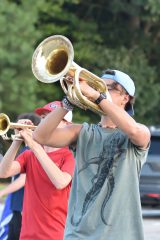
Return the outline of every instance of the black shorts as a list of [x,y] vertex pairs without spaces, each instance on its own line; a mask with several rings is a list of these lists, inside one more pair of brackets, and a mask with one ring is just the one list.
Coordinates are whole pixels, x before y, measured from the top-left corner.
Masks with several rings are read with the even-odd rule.
[[19,240],[20,236],[21,225],[22,217],[21,212],[17,211],[13,211],[13,215],[9,223],[8,237],[7,240]]

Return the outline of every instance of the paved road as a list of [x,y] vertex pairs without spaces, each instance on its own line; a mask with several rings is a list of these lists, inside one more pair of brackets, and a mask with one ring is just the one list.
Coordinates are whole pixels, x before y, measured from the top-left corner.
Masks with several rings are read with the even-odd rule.
[[160,217],[159,219],[153,218],[144,218],[144,228],[145,236],[145,240],[160,240]]
[[[145,209],[143,209],[143,216],[144,228],[145,236],[145,240],[160,240],[160,210],[155,210],[149,209],[151,210]],[[3,205],[1,203],[0,206],[0,218],[3,209]]]
[[145,240],[160,240],[160,210],[156,209],[144,209],[142,210],[143,216],[144,224]]

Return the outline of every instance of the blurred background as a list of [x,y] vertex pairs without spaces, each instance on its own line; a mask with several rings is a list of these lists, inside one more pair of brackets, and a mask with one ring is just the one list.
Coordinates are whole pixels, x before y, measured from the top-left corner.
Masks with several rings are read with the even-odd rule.
[[[42,106],[51,101],[57,100],[61,100],[64,94],[59,82],[48,84],[42,83],[35,79],[31,69],[32,56],[37,45],[43,40],[49,36],[58,34],[66,36],[72,42],[75,56],[73,61],[95,74],[101,76],[103,70],[108,68],[121,70],[129,74],[135,83],[136,87],[135,119],[149,126],[160,126],[160,86],[159,82],[160,70],[160,63],[159,59],[160,53],[160,0],[98,0],[39,0],[35,1],[31,0],[4,0],[0,2],[0,108],[0,112],[5,112],[13,123],[19,113],[30,112],[36,108]],[[80,122],[85,121],[90,122],[95,122],[99,121],[99,116],[94,113],[75,108],[73,122]],[[159,194],[160,178],[160,161],[159,164],[159,170],[154,173],[147,172],[147,177],[151,175],[156,177],[157,190]],[[154,165],[159,161],[159,153],[155,150],[149,156]],[[10,143],[5,142],[0,138],[0,153],[4,154]],[[160,139],[160,128],[158,133],[156,133],[156,149],[159,149]],[[156,198],[160,204],[160,193]],[[144,180],[149,178],[142,176]],[[156,153],[156,158],[152,156]]]
[[[99,0],[100,1],[92,0],[40,0],[36,1],[30,0],[4,0],[0,2],[0,99],[0,112],[5,112],[13,123],[19,113],[34,111],[35,108],[54,100],[60,100],[64,94],[59,82],[47,84],[39,82],[34,76],[31,69],[32,56],[35,49],[41,41],[49,36],[58,34],[63,35],[69,38],[73,45],[75,57],[73,61],[95,74],[101,76],[103,70],[108,68],[113,69],[118,69],[127,73],[135,81],[136,89],[135,119],[147,125],[159,125],[160,113],[159,103],[160,101],[160,86],[159,82],[160,68],[160,63],[159,59],[160,53],[160,0]],[[84,121],[91,122],[98,122],[99,116],[91,112],[87,112],[75,107],[73,122],[80,122]]]
[[[69,38],[73,44],[75,56],[74,61],[83,67],[100,77],[102,72],[105,68],[118,69],[127,73],[132,77],[135,82],[137,91],[136,93],[135,116],[137,121],[150,125],[159,124],[160,110],[159,106],[160,94],[160,86],[159,82],[160,68],[160,63],[159,59],[160,53],[160,0],[99,0],[40,0],[36,1],[30,0],[2,0],[0,3],[0,83],[0,112],[6,113],[13,121],[19,113],[31,111],[35,108],[55,99],[61,99],[64,94],[58,82],[50,84],[41,83],[35,79],[31,69],[32,56],[35,49],[40,42],[50,35],[60,34]],[[76,108],[74,116],[74,121],[91,121],[97,122],[98,116],[91,112],[89,114],[82,110]]]

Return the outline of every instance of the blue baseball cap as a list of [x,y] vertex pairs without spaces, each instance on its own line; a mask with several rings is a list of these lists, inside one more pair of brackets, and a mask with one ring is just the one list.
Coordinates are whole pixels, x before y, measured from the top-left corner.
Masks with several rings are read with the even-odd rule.
[[[135,95],[135,85],[132,79],[125,73],[118,70],[111,70],[109,69],[105,71],[101,78],[104,79],[111,79],[113,80],[122,86],[131,97],[134,97]],[[135,115],[134,114],[133,104],[129,102],[126,107],[126,111],[131,115]]]

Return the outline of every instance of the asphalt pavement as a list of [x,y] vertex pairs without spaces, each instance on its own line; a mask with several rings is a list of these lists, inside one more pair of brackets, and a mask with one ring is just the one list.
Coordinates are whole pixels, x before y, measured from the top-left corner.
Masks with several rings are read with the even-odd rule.
[[145,236],[145,240],[160,240],[160,209],[147,208],[143,208],[142,211],[143,216],[144,230]]
[[[149,209],[146,208],[142,209],[143,219],[144,226],[145,240],[160,240],[160,209]],[[4,205],[2,204],[0,204],[0,219],[3,209]]]

